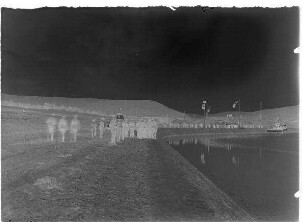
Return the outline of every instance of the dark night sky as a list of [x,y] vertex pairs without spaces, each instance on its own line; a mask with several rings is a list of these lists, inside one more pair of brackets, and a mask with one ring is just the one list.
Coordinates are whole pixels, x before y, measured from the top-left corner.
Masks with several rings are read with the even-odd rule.
[[22,10],[2,9],[2,93],[21,95],[87,97],[109,99],[151,99],[175,109],[189,113],[201,113],[201,100],[206,97],[212,107],[212,112],[231,110],[232,103],[239,98],[241,99],[241,110],[246,111],[258,110],[260,101],[264,103],[264,108],[272,108],[299,104],[298,77],[298,55],[292,52],[299,44],[299,8],[280,8],[276,9],[248,8],[241,9],[235,8],[179,8],[175,11],[165,8],[150,8],[46,8],[35,10]]

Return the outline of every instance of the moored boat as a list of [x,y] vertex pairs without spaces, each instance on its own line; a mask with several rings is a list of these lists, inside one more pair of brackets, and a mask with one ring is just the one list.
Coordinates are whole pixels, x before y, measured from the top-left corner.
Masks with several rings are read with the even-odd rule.
[[286,125],[282,125],[278,123],[273,127],[268,129],[267,132],[283,132],[287,131],[287,126]]

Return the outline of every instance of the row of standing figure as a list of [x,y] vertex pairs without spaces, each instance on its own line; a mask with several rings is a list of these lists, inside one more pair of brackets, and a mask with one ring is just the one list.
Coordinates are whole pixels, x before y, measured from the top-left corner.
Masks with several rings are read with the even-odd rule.
[[47,140],[53,141],[55,140],[54,136],[57,129],[60,134],[60,140],[61,142],[65,142],[65,136],[68,130],[70,131],[71,137],[73,142],[76,142],[77,140],[78,133],[80,129],[80,122],[77,115],[74,115],[73,119],[72,119],[69,127],[65,114],[58,122],[54,114],[52,114],[52,116],[48,118],[46,122],[47,124],[48,136]]
[[125,139],[126,138],[134,138],[143,139],[145,138],[156,139],[157,129],[157,124],[155,121],[151,121],[142,119],[134,121],[120,120],[112,119],[109,125],[109,128],[111,132],[111,144],[115,144]]
[[[235,129],[239,128],[239,125],[237,124],[205,124],[205,128],[204,125],[201,123],[172,123],[168,124],[164,124],[164,128],[200,128],[213,129],[217,129],[221,128],[226,129]],[[252,129],[256,128],[261,129],[264,127],[262,125],[250,124],[243,124],[245,125],[241,125],[240,128],[248,128]]]
[[[147,138],[156,139],[157,127],[157,123],[154,121],[150,121],[142,119],[134,121],[112,119],[109,125],[109,128],[111,132],[111,143],[114,144],[127,138],[136,138],[140,139]],[[54,141],[55,139],[54,137],[57,130],[60,134],[60,141],[65,142],[66,133],[69,130],[71,134],[72,141],[75,142],[77,141],[78,134],[80,130],[80,122],[77,115],[74,116],[69,125],[65,115],[58,121],[54,114],[46,120],[48,131],[48,140]],[[102,117],[99,123],[94,118],[91,122],[91,137],[93,138],[97,137],[97,133],[99,129],[99,137],[102,138],[106,129],[106,123],[105,118]]]

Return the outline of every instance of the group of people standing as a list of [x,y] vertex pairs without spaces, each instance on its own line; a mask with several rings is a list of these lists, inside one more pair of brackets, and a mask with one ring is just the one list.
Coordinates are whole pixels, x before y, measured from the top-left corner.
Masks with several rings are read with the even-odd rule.
[[145,138],[156,139],[157,128],[157,122],[146,119],[140,119],[132,121],[124,120],[119,120],[114,118],[110,121],[109,128],[111,132],[111,140],[110,144],[114,145],[115,144],[125,139],[126,138],[134,138],[143,139]]
[[72,142],[76,142],[77,140],[78,133],[80,129],[80,122],[77,115],[74,115],[72,121],[71,119],[70,125],[69,125],[65,115],[60,118],[58,122],[54,114],[51,114],[53,115],[46,120],[48,132],[48,136],[47,140],[49,140],[53,142],[55,140],[54,136],[58,129],[59,135],[59,139],[61,142],[65,142],[66,136],[67,131],[69,130],[71,137],[70,137]]
[[[94,119],[90,122],[90,126],[91,138],[95,138],[98,137],[102,140],[106,130],[109,130],[111,133],[111,139],[110,144],[113,145],[127,138],[134,138],[143,139],[145,138],[156,139],[157,128],[158,128],[156,121],[147,119],[128,120],[124,119],[117,119],[115,115],[108,124],[103,116],[100,120]],[[58,141],[65,142],[67,133],[69,130],[70,134],[71,142],[76,142],[81,126],[80,122],[77,115],[74,115],[73,118],[69,124],[67,119],[65,115],[58,120],[53,113],[52,116],[47,119],[48,139],[50,141],[55,141],[55,133],[58,132],[59,137]]]
[[97,129],[99,125],[99,137],[102,138],[103,138],[103,136],[106,126],[105,118],[103,117],[102,117],[99,123],[94,119],[92,120],[90,126],[91,124],[91,137],[93,138],[97,137]]

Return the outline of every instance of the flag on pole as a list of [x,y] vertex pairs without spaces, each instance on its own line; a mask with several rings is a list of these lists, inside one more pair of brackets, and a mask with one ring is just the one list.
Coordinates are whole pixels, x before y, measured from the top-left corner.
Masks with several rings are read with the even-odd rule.
[[233,104],[233,108],[236,108],[237,103],[238,105],[239,100],[238,100]]
[[207,101],[203,100],[202,107],[203,110],[205,110],[205,108]]

